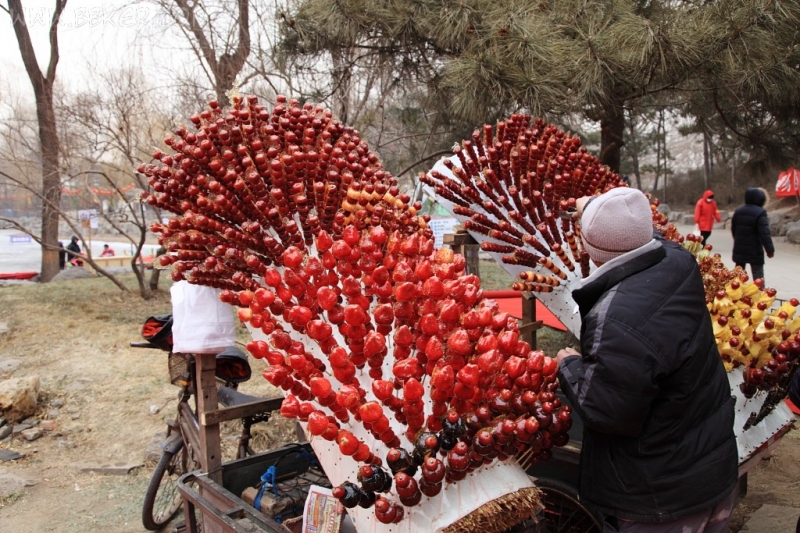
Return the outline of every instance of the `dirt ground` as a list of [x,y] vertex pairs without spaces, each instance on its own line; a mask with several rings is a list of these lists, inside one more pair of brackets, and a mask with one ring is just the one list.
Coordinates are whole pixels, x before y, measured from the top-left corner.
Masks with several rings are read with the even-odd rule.
[[[105,279],[87,279],[43,285],[0,286],[0,322],[7,322],[10,332],[0,335],[0,363],[15,359],[19,366],[11,371],[0,371],[0,378],[38,376],[41,381],[39,420],[55,419],[56,429],[29,443],[17,437],[0,442],[0,448],[26,454],[22,459],[0,463],[0,531],[12,533],[93,533],[98,530],[124,533],[143,532],[140,517],[142,500],[153,466],[142,462],[149,441],[164,430],[164,420],[174,414],[177,389],[169,384],[164,352],[129,348],[128,342],[138,340],[141,325],[145,317],[170,312],[168,293],[162,293],[154,300],[143,302],[135,292],[123,294]],[[764,503],[800,507],[800,434],[791,431],[771,457],[750,473],[748,495],[737,508],[730,532],[738,531],[747,518]],[[259,431],[254,441],[255,449],[266,450],[293,439],[293,425],[278,419]],[[276,393],[260,376],[261,362],[253,362],[253,380],[242,385],[240,390],[265,397]],[[127,475],[104,475],[82,471],[85,466],[110,464],[141,464]],[[560,338],[545,335],[541,347],[557,346]],[[226,448],[233,449],[234,430],[226,431]],[[151,406],[157,406],[159,412],[151,415]],[[124,279],[134,288],[132,276]]]
[[[142,464],[148,441],[165,430],[164,420],[174,417],[178,389],[169,383],[165,352],[130,348],[128,342],[139,340],[141,324],[147,316],[171,312],[167,292],[146,303],[136,293],[124,294],[105,279],[83,279],[44,285],[0,286],[0,322],[7,322],[10,332],[0,335],[0,361],[17,360],[19,365],[13,372],[0,373],[0,378],[37,376],[41,379],[40,408],[36,418],[56,420],[57,428],[28,443],[18,436],[0,442],[0,448],[26,454],[22,459],[0,464],[0,531],[12,533],[44,532],[77,533],[98,531],[141,532],[141,504],[154,464]],[[278,417],[257,432],[253,442],[254,449],[266,450],[291,440],[294,426]],[[278,393],[260,376],[263,363],[253,360],[253,379],[240,387],[243,392],[271,397]],[[126,475],[101,475],[81,470],[89,465],[141,465]],[[231,458],[235,447],[235,427],[225,430],[225,445]],[[158,406],[159,412],[151,415],[151,406]],[[128,286],[135,287],[132,275]]]

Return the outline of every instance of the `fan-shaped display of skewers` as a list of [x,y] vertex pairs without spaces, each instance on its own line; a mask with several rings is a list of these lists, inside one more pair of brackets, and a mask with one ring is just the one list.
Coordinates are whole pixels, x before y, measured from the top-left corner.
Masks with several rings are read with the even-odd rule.
[[723,264],[721,256],[713,253],[710,245],[703,247],[698,236],[689,235],[684,238],[676,232],[666,232],[665,236],[681,243],[697,257],[706,292],[706,299],[719,351],[727,371],[744,366],[744,380],[740,388],[746,398],[751,398],[760,390],[772,395],[772,406],[786,396],[790,380],[799,362],[800,354],[800,317],[796,316],[796,309],[800,302],[794,297],[773,309],[777,291],[764,286],[763,280],[750,280],[744,270],[738,267],[730,270]]
[[[518,322],[483,297],[478,277],[464,274],[465,260],[448,249],[435,250],[430,229],[358,135],[320,108],[280,98],[271,113],[253,98],[234,99],[232,110],[222,110],[214,103],[192,119],[196,131],[183,128],[165,142],[175,153],[155,152],[156,163],[140,166],[154,190],[144,200],[180,216],[152,228],[170,253],[159,260],[172,269],[174,279],[221,288],[221,300],[238,307],[239,318],[248,324],[255,339],[246,346],[253,355],[270,363],[263,377],[286,392],[281,414],[301,420],[313,441],[328,441],[339,456],[353,461],[349,479],[333,490],[346,507],[372,507],[380,523],[399,523],[413,506],[438,497],[445,487],[517,456],[525,465],[549,458],[551,447],[566,444],[571,411],[556,398],[556,362],[520,340]],[[520,469],[523,489],[516,494],[521,512],[536,502],[525,473]]]
[[[578,333],[579,324],[569,292],[591,271],[592,265],[582,245],[579,222],[571,216],[577,198],[602,192],[623,185],[619,177],[604,167],[582,147],[579,139],[565,134],[552,125],[525,115],[515,115],[493,126],[487,124],[454,149],[454,155],[438,163],[429,173],[419,175],[430,194],[458,219],[485,251],[490,253],[508,272],[519,279],[511,288],[522,291],[530,291],[574,333]],[[658,201],[651,198],[654,227],[667,239],[681,243],[698,257],[719,349],[727,370],[742,366],[746,368],[741,390],[748,399],[760,390],[769,392],[779,399],[784,397],[800,351],[800,319],[794,318],[797,299],[792,299],[770,313],[776,290],[763,287],[761,280],[749,281],[741,269],[727,270],[718,255],[713,255],[692,235],[684,238],[663,213],[657,212]]]
[[578,198],[602,192],[622,184],[619,176],[609,171],[582,146],[579,138],[567,135],[554,126],[525,115],[514,115],[496,126],[486,125],[454,150],[455,156],[445,160],[429,173],[420,175],[421,181],[430,187],[437,197],[451,203],[453,213],[462,220],[466,229],[486,237],[481,244],[482,250],[500,254],[502,263],[538,270],[539,274],[527,273],[513,287],[518,290],[549,292],[576,273],[583,277],[589,275],[589,257],[581,246],[579,229],[570,215]]
[[518,280],[511,287],[516,290],[536,292],[538,297],[560,320],[574,331],[579,328],[569,293],[575,284],[590,273],[592,266],[587,252],[583,249],[579,226],[572,215],[577,198],[597,194],[621,185],[621,178],[604,166],[582,146],[579,138],[567,135],[555,126],[529,116],[516,114],[494,126],[486,125],[454,149],[455,156],[440,161],[429,173],[419,175],[429,193],[445,206],[480,243],[481,249],[488,252]]

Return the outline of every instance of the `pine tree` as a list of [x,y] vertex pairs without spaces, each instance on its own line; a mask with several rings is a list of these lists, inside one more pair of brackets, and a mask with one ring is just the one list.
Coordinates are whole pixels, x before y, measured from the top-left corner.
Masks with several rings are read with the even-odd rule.
[[[476,124],[519,109],[553,120],[575,112],[601,124],[601,160],[617,171],[625,135],[625,110],[644,98],[666,107],[697,98],[708,98],[738,136],[755,138],[747,125],[777,125],[795,132],[800,112],[800,70],[800,48],[796,45],[800,16],[800,2],[769,0],[554,0],[497,2],[486,0],[439,1],[425,0],[299,0],[285,16],[283,54],[319,57],[355,49],[359,54],[390,56],[399,80],[428,87],[433,100],[455,115]],[[800,139],[792,133],[788,142],[800,146]]]

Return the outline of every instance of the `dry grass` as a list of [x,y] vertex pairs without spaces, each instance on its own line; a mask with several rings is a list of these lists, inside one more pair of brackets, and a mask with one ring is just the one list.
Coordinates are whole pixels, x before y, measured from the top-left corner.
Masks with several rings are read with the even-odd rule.
[[[10,332],[0,336],[0,357],[19,360],[19,365],[12,377],[40,376],[41,384],[41,407],[37,417],[47,419],[54,399],[65,402],[56,419],[58,430],[30,443],[15,439],[0,446],[27,454],[25,459],[3,465],[11,474],[37,481],[36,485],[0,502],[0,531],[90,532],[102,525],[114,531],[142,531],[140,524],[141,503],[151,470],[146,466],[127,476],[100,476],[79,471],[86,464],[141,463],[145,448],[152,437],[164,431],[166,419],[174,417],[178,389],[169,384],[165,352],[130,348],[128,342],[140,340],[141,324],[147,316],[170,313],[169,292],[161,291],[151,301],[143,301],[135,290],[135,278],[131,275],[122,277],[132,292],[124,293],[102,277],[39,285],[0,286],[0,322],[8,322]],[[253,448],[263,450],[294,440],[294,425],[278,417],[254,428]],[[253,365],[253,379],[240,387],[243,392],[267,397],[279,394],[260,375],[264,365],[256,360]],[[234,457],[240,427],[231,421],[223,430],[225,457]],[[54,522],[50,513],[41,513],[45,508],[64,517]],[[157,415],[150,414],[151,404],[162,408]],[[12,376],[0,374],[0,380]]]

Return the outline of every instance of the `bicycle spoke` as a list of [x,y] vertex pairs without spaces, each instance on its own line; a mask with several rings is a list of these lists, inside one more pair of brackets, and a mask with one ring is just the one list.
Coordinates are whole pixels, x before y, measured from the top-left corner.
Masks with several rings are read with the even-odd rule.
[[181,453],[175,455],[161,481],[156,501],[154,503],[154,518],[159,522],[163,522],[169,519],[177,510],[181,504],[182,498],[177,488],[177,482],[179,478],[183,473],[181,463]]

